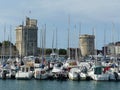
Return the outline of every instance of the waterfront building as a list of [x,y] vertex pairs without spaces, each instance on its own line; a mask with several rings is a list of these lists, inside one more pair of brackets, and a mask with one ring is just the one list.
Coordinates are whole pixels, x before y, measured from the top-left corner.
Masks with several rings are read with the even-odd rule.
[[[9,41],[2,41],[4,42],[0,43],[0,58],[5,57],[5,58],[9,58],[12,57],[10,58],[18,56],[18,52],[15,45]],[[4,49],[3,47],[4,44]],[[3,52],[3,50],[4,50],[4,51]]]
[[36,55],[37,55],[37,33],[38,29],[37,24],[37,20],[35,19],[31,19],[28,17],[26,17],[26,25],[24,26],[23,22],[22,25],[17,26],[16,31],[16,48],[18,49],[20,57],[21,56]]
[[80,57],[81,55],[80,49],[78,48],[69,48],[70,54],[70,58],[72,59],[76,59]]
[[105,51],[106,55],[115,55],[115,45],[112,43],[110,43],[104,47],[107,47],[105,48],[106,50],[105,49],[106,53]]
[[84,56],[93,55],[95,50],[95,45],[93,44],[95,44],[94,42],[95,36],[93,35],[84,34],[86,35],[81,35],[79,38],[80,46],[79,46],[81,51],[81,55]]
[[[106,55],[113,55],[115,56],[116,55],[120,55],[120,42],[115,42],[115,45],[114,43],[110,43],[102,48],[103,50],[104,53],[105,51]],[[104,51],[104,49],[105,49],[105,50]]]

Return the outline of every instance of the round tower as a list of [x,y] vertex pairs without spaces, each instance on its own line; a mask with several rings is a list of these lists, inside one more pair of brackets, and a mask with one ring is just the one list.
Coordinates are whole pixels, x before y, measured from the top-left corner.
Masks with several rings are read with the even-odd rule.
[[95,36],[94,35],[90,35],[84,34],[86,35],[81,35],[79,38],[80,45],[79,48],[80,46],[82,56],[84,56],[93,55],[94,53],[94,48],[95,44],[94,46],[94,40]]

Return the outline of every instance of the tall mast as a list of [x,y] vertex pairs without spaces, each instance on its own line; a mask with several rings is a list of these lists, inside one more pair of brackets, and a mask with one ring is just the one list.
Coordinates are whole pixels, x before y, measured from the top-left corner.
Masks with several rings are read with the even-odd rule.
[[113,25],[112,30],[112,41],[115,45],[115,40],[114,35],[115,31],[114,33],[114,28],[115,26],[113,22],[112,23],[112,27]]
[[[76,46],[75,53],[75,60],[78,60],[78,55],[77,48]],[[76,24],[74,27],[76,33]]]
[[[81,24],[80,22],[79,29],[79,37],[77,38],[80,38],[81,34]],[[78,41],[79,49],[80,49],[80,41]],[[81,50],[79,50],[79,54],[78,55],[79,57],[77,58],[80,58],[80,52]]]
[[112,23],[112,27],[113,25],[112,30],[112,36],[113,48],[113,55],[115,55],[115,37],[114,39],[115,32],[114,28],[115,26],[113,22]]
[[44,30],[43,29],[44,29],[42,25],[42,63],[43,65],[44,59]]
[[42,29],[40,29],[40,56],[42,56]]
[[94,49],[94,54],[97,55],[96,50],[96,45],[97,47],[96,43],[96,35],[95,28],[93,26],[92,35],[94,35],[95,36],[95,40]]
[[25,30],[26,34],[26,40],[25,49],[25,53],[27,57],[27,55],[28,44],[28,27],[26,27],[27,29]]
[[68,53],[67,51],[68,55],[69,60],[70,58],[70,45],[69,47],[70,42],[69,37],[70,39],[70,14],[68,17]]
[[9,57],[11,60],[12,53],[12,49],[11,44],[12,40],[11,35],[12,30],[12,26],[10,24],[10,41],[9,39],[10,45],[10,57]]
[[58,47],[58,39],[57,41],[58,37],[57,39],[57,33],[58,31],[56,27],[56,52],[59,56],[59,54],[58,50],[59,52]]
[[[20,59],[22,62],[22,58],[24,54],[25,56],[25,47],[26,49],[25,42],[25,34],[24,25],[24,21],[22,21],[22,29],[21,33],[22,31],[22,35],[21,48]],[[23,50],[23,48],[24,48],[24,49]]]
[[3,48],[2,54],[3,52],[3,58],[2,62],[3,64],[5,60],[4,56],[5,58],[5,38],[6,28],[6,24],[4,27],[4,36],[3,45],[2,50]]
[[54,53],[54,32],[53,30],[53,34],[52,45],[52,53]]
[[95,28],[93,28],[93,34],[95,37],[95,58],[96,56],[95,61],[95,66],[97,63],[97,40],[96,35],[97,37],[95,30]]
[[80,22],[79,29],[79,37],[81,34],[81,24]]
[[46,53],[46,25],[45,23],[44,30],[44,56]]
[[42,58],[44,55],[44,27],[42,25]]
[[106,42],[106,33],[104,28],[104,57],[106,57],[106,46],[105,48]]

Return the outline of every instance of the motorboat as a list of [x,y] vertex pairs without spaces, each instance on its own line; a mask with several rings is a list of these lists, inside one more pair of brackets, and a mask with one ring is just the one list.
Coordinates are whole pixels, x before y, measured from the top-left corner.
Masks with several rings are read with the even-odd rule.
[[80,75],[79,74],[80,70],[77,68],[71,68],[68,74],[69,79],[72,80],[79,80],[80,79]]
[[31,79],[33,77],[33,73],[34,73],[32,69],[33,69],[33,68],[29,66],[23,65],[24,66],[20,66],[20,70],[17,71],[19,72],[17,72],[15,77],[17,78],[15,79]]
[[43,79],[41,80],[46,79],[48,78],[48,74],[46,70],[47,69],[41,68],[35,68],[34,78],[37,79]]
[[115,75],[113,71],[111,71],[111,69],[108,65],[107,67],[101,66],[94,66],[91,71],[88,71],[88,75],[94,80],[98,81],[102,81],[115,80]]
[[15,77],[16,71],[13,69],[2,69],[1,76],[2,79],[15,79]]

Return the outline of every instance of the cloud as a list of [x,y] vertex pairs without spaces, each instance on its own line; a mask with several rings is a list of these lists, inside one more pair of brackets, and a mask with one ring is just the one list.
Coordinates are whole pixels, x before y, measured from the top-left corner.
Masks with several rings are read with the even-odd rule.
[[[14,27],[20,24],[21,24],[22,21],[25,20],[25,16],[29,16],[38,20],[40,27],[42,23],[43,24],[47,23],[47,29],[51,29],[49,31],[53,29],[53,24],[55,24],[58,29],[60,29],[62,33],[68,28],[68,15],[72,16],[71,17],[71,25],[74,26],[74,24],[77,24],[81,22],[84,24],[82,29],[84,29],[84,31],[88,32],[94,24],[95,25],[100,24],[109,23],[113,21],[116,23],[120,23],[120,11],[119,13],[120,7],[120,0],[18,0],[9,0],[11,1],[6,0],[2,0],[0,4],[0,10],[1,14],[0,15],[0,27],[3,28],[4,23],[10,24],[11,25],[12,23],[13,27]],[[98,25],[99,30],[101,27]],[[31,13],[28,12],[31,11]],[[65,38],[67,37],[66,35]],[[72,28],[73,30],[73,27]]]
[[14,0],[10,1],[11,2],[4,0],[0,7],[1,8],[0,13],[1,11],[0,19],[2,16],[3,20],[5,18],[9,18],[14,16],[16,17],[18,16],[20,18],[24,16],[30,15],[29,12],[31,9],[31,16],[35,16],[38,17],[38,16],[42,18],[50,18],[55,16],[59,16],[63,17],[62,13],[63,14],[65,15],[69,14],[75,18],[80,19],[87,21],[91,20],[104,21],[108,21],[115,18],[119,18],[120,14],[119,12],[120,8],[119,3],[120,5],[120,1],[118,0],[33,0],[22,0],[18,1]]

